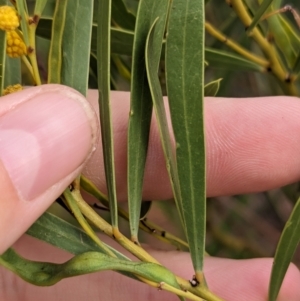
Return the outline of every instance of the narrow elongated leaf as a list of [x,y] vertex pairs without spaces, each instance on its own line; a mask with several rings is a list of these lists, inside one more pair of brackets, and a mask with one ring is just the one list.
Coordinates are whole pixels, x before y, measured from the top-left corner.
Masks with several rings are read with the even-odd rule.
[[207,96],[216,96],[216,95],[218,91],[220,86],[220,81],[221,83],[222,79],[218,79],[218,80],[213,81],[205,85],[204,90],[204,95]]
[[42,16],[40,17],[45,18],[49,19],[53,17],[56,4],[57,1],[55,0],[47,0],[46,3],[46,4],[42,12]]
[[22,83],[21,76],[21,63],[20,58],[11,58],[7,56],[6,57],[5,68],[4,87],[6,87],[9,85],[21,84]]
[[[205,47],[205,57],[212,67],[217,68],[226,68],[231,70],[240,71],[254,71],[263,72],[264,68],[257,64],[249,60],[245,59],[241,56],[227,51]],[[119,28],[111,27],[111,52],[122,55],[132,56],[133,42],[134,36],[134,32],[125,30]],[[42,19],[39,24],[37,31],[38,35],[50,39],[50,33],[49,28],[51,28],[51,20],[46,20]],[[93,24],[92,45],[91,44],[92,51],[96,52],[97,46],[97,24]],[[163,47],[162,57],[164,57],[164,42]]]
[[36,15],[41,16],[46,5],[49,0],[36,0],[34,11],[34,15]]
[[205,50],[205,58],[208,62],[210,67],[217,68],[221,68],[238,71],[254,71],[263,72],[264,68],[257,64],[249,60],[243,58],[242,56],[222,50],[214,49],[206,47]]
[[293,72],[297,75],[299,74],[300,70],[300,50],[299,48],[299,52],[294,65],[293,68]]
[[0,263],[17,274],[26,281],[39,286],[50,286],[65,278],[106,270],[111,270],[128,272],[133,273],[154,282],[159,283],[164,282],[180,290],[180,288],[174,275],[168,270],[162,266],[153,263],[135,262],[122,260],[105,255],[98,252],[88,252],[75,256],[70,260],[62,264],[57,264],[51,263],[30,261],[22,257],[12,249],[8,249],[4,254],[0,256]]
[[156,26],[158,19],[156,19],[147,37],[145,55],[148,81],[156,116],[162,144],[166,162],[166,166],[168,171],[173,192],[174,198],[179,209],[179,213],[182,223],[184,223],[182,215],[183,210],[178,176],[175,155],[174,157],[173,145],[168,126],[166,114],[162,92],[158,76],[158,70],[163,38],[164,28]]
[[285,226],[280,238],[276,251],[273,265],[272,270],[270,283],[269,288],[269,301],[276,301],[277,297],[285,275],[289,265],[292,260],[293,256],[300,241],[300,198],[299,198]]
[[[111,27],[111,49],[112,53],[131,56],[132,54],[134,32],[125,30],[119,28]],[[41,19],[37,28],[37,35],[49,39],[51,38],[51,27],[52,19]],[[97,24],[94,23],[93,26],[92,35],[91,48],[93,52],[97,52]]]
[[[92,251],[103,252],[102,248],[97,245],[83,230],[49,212],[45,212],[27,231],[26,233],[31,236],[64,250],[75,255],[78,255],[87,252]],[[110,251],[114,253],[117,258],[124,260],[130,261],[130,259],[121,253],[110,246],[103,243]],[[133,274],[125,272],[121,272],[126,276],[138,280]]]
[[[132,30],[133,32],[135,25],[135,15],[130,11],[128,9],[123,0],[113,0],[111,4],[112,4],[111,9],[111,14],[112,24],[117,27],[121,29]],[[95,8],[94,19],[94,23],[98,23],[98,17],[96,12],[97,12],[99,4],[102,0],[95,0],[94,3],[95,3],[94,10]]]
[[5,73],[6,55],[6,32],[1,30],[0,31],[0,96],[4,95],[3,94],[4,85],[5,77]]
[[282,15],[278,15],[280,23],[283,28],[288,36],[291,42],[291,45],[296,53],[300,46],[300,37],[299,33],[300,25],[299,26],[297,22],[298,27],[296,28],[295,29],[294,23],[289,20],[286,15],[280,14]]
[[129,30],[134,30],[135,26],[135,17],[132,13],[128,11],[126,6],[125,5],[123,0],[114,0],[112,3],[112,17],[113,21],[121,27],[121,28]]
[[51,213],[46,212],[25,232],[31,236],[67,251],[75,255],[83,253],[89,251],[101,251],[100,247],[81,229],[73,225]]
[[111,216],[112,224],[114,228],[118,228],[118,213],[116,191],[114,156],[114,151],[112,127],[111,121],[110,98],[110,34],[111,12],[111,0],[103,1],[99,2],[98,17],[97,57],[98,69],[99,106],[103,149],[104,158],[105,172]]
[[[285,16],[281,14],[276,14],[271,16],[266,19],[269,25],[269,29],[274,37],[275,42],[277,46],[283,54],[287,64],[291,68],[294,66],[300,46],[300,41],[299,36],[297,32],[291,25]],[[272,10],[276,10],[281,7],[275,6],[276,2],[275,5],[272,5]]]
[[131,98],[128,137],[128,168],[127,172],[128,180],[128,189],[129,211],[131,236],[133,241],[139,241],[137,237],[141,203],[142,199],[142,191],[145,165],[147,153],[151,118],[152,112],[152,101],[147,79],[145,63],[145,47],[147,35],[155,19],[158,17],[160,18],[160,26],[164,27],[169,4],[169,0],[140,0],[139,7],[137,15],[133,49],[132,77],[131,86]]
[[111,49],[113,53],[132,56],[134,33],[130,31],[123,30],[116,28],[111,28]]
[[204,0],[185,0],[187,1],[174,0],[172,5],[167,36],[166,53],[166,68],[167,88],[169,100],[172,123],[176,142],[176,156],[182,201],[184,222],[192,259],[197,279],[202,282],[203,259],[205,254],[206,195],[205,168],[205,149],[204,140],[203,117],[204,79]]
[[126,5],[127,9],[134,15],[136,16],[138,7],[139,0],[123,0],[125,5]]
[[[133,47],[134,32],[125,30],[119,28],[111,27],[111,52],[117,54],[126,55],[131,56]],[[97,25],[95,24],[93,25],[92,44],[92,51],[96,51],[97,47]]]
[[248,32],[252,32],[250,31],[257,25],[261,18],[266,12],[274,0],[263,0],[263,1],[259,8],[255,13],[253,17],[251,25],[247,29]]
[[16,4],[18,12],[20,16],[21,21],[21,27],[24,40],[25,43],[27,47],[28,47],[30,43],[29,42],[28,23],[28,11],[27,7],[26,2],[25,0],[16,0]]
[[273,0],[273,4],[275,8],[276,6],[278,8],[283,6],[283,4],[284,0]]
[[66,12],[68,0],[60,0],[62,1],[57,1],[53,18],[52,27],[52,35],[49,54],[48,67],[48,83],[61,83],[61,78],[62,56],[62,42],[65,24],[66,16]]
[[[75,255],[81,254],[85,252],[92,251],[102,252],[102,250],[83,230],[76,226],[72,224],[49,212],[45,212],[27,231],[26,233],[31,236],[64,250]],[[105,246],[113,251],[116,256],[121,259],[129,260],[127,257],[116,250],[107,245]]]
[[72,87],[84,95],[87,93],[89,69],[90,50],[92,25],[93,1],[79,0],[71,0],[73,1],[68,1],[65,24],[65,28],[62,45],[63,53],[63,59],[61,83],[66,85]]
[[[217,68],[226,68],[231,70],[240,71],[253,71],[262,72],[265,70],[262,66],[244,58],[241,56],[227,51],[205,47],[205,57],[212,67]],[[133,39],[133,32],[119,29],[117,28],[111,28],[112,41],[111,45],[113,53],[124,55],[132,55]],[[162,57],[164,56],[164,50],[163,50]],[[95,45],[94,40],[93,41],[93,45]],[[165,44],[163,44],[163,48],[164,49]]]

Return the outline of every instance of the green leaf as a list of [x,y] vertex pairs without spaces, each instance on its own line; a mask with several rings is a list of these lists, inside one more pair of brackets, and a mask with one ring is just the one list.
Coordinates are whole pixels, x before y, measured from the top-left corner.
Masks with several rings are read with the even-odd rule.
[[25,0],[16,0],[16,4],[18,12],[20,16],[20,20],[22,32],[25,44],[26,44],[27,47],[30,43],[29,42],[29,32],[27,20],[28,18],[28,11],[27,7],[26,2]]
[[56,4],[57,1],[55,0],[47,0],[46,3],[46,4],[42,12],[42,16],[40,17],[44,18],[48,18],[47,19],[53,18],[55,8]]
[[[111,4],[112,4],[111,9],[111,14],[112,24],[117,27],[121,29],[132,30],[133,32],[135,25],[135,15],[128,9],[123,0],[113,0]],[[99,4],[102,0],[95,0],[95,13],[98,10]],[[96,13],[94,15],[94,22],[98,24],[98,18]]]
[[[220,50],[216,49],[206,48],[205,51],[205,57],[209,62],[211,67],[216,68],[223,68],[238,71],[251,71],[264,72],[264,68],[259,65],[248,60],[239,55],[234,54],[227,51]],[[111,30],[111,49],[112,53],[131,56],[132,54],[133,41],[134,35],[132,31],[129,31],[118,28],[112,27]],[[44,37],[50,38],[50,32],[48,28],[52,26],[48,24],[52,21],[42,19],[39,24],[37,31],[38,34]],[[97,24],[93,24],[92,45],[92,50],[96,52],[97,36]],[[164,51],[162,55],[163,57]]]
[[106,254],[114,257],[114,254],[98,237],[83,215],[72,192],[71,192],[69,188],[68,188],[64,191],[63,195],[65,199],[68,206],[78,222],[85,231],[94,242],[100,247],[102,252]]
[[[26,233],[31,236],[64,250],[75,255],[81,254],[85,252],[92,251],[102,252],[102,250],[83,230],[76,226],[62,219],[54,214],[49,212],[45,212],[27,231]],[[113,251],[118,258],[122,259],[131,260],[116,250],[106,244],[106,247]]]
[[[111,52],[117,54],[131,56],[133,47],[134,32],[125,30],[119,28],[111,27]],[[93,28],[92,41],[92,51],[96,51],[97,47],[97,35],[96,33],[97,29],[97,25],[94,24]]]
[[263,72],[264,68],[257,64],[249,60],[243,58],[242,56],[235,54],[222,50],[214,49],[206,47],[205,50],[205,59],[209,62],[209,66],[216,68],[222,68],[237,71],[252,71]]
[[261,18],[265,13],[268,9],[274,0],[263,0],[263,1],[259,8],[255,13],[253,17],[252,22],[250,25],[247,29],[248,32],[252,32],[250,31],[257,25]]
[[118,54],[131,56],[132,54],[133,45],[134,33],[130,31],[128,31],[116,28],[111,28],[111,48],[112,52]]
[[21,62],[20,58],[11,58],[7,56],[6,55],[5,68],[4,87],[6,87],[10,85],[21,84],[22,84],[21,75]]
[[133,14],[129,11],[128,11],[126,6],[125,5],[123,0],[114,0],[112,3],[112,17],[113,21],[121,27],[121,28],[129,30],[134,30],[135,26],[135,18]]
[[41,16],[46,5],[49,0],[36,0],[34,11],[34,15],[36,15]]
[[62,51],[62,42],[65,24],[66,18],[66,12],[67,8],[68,0],[60,0],[62,1],[57,1],[53,18],[52,27],[52,34],[50,46],[48,66],[48,83],[61,83]]
[[222,79],[218,79],[218,80],[213,81],[205,85],[204,90],[204,95],[207,96],[212,96],[212,97],[216,96],[216,95],[218,91],[220,86],[220,81],[221,83]]
[[285,275],[291,261],[298,245],[300,240],[300,198],[299,198],[285,226],[280,238],[276,251],[273,264],[270,282],[269,289],[269,294],[268,301],[276,301],[277,297]]
[[107,270],[123,271],[126,272],[133,273],[156,283],[164,282],[178,289],[180,289],[174,274],[162,266],[153,263],[135,262],[122,260],[105,255],[98,252],[88,252],[75,256],[70,260],[62,264],[31,261],[24,258],[19,255],[12,249],[8,249],[5,253],[0,256],[0,263],[7,268],[17,274],[26,281],[39,286],[48,286],[53,285],[62,279],[90,273]]
[[123,1],[126,6],[128,10],[129,11],[135,16],[136,16],[138,8],[139,0],[123,0]]
[[72,87],[84,95],[87,93],[89,69],[90,50],[92,25],[93,5],[93,1],[79,0],[68,1],[63,40],[62,46],[63,52],[62,76],[61,83],[66,85]]
[[[130,56],[132,55],[134,32],[125,30],[119,28],[111,27],[111,52],[117,54],[125,55]],[[51,38],[51,26],[52,21],[49,19],[41,19],[37,28],[37,34],[42,37],[49,39]],[[94,23],[92,33],[91,50],[96,53],[97,50],[97,24]]]
[[293,50],[293,56],[290,62],[288,62],[290,67],[291,66],[295,63],[298,52],[300,48],[300,40],[299,29],[294,27],[292,24],[293,24],[287,17],[283,15],[279,15],[278,17],[279,22],[285,33],[288,37],[291,44],[289,45]]
[[274,7],[279,8],[283,6],[283,1],[285,0],[273,0],[273,3]]
[[205,152],[203,120],[204,76],[204,0],[188,0],[184,1],[178,0],[174,0],[170,11],[169,26],[167,35],[166,54],[166,68],[167,88],[169,100],[172,123],[176,142],[176,156],[182,201],[184,222],[194,268],[196,272],[196,276],[200,283],[202,279],[203,261],[205,253],[206,196],[205,193],[206,188],[205,175]]
[[6,33],[7,32],[0,30],[0,96],[4,95],[3,94],[4,86],[5,76],[6,52]]
[[99,104],[102,140],[104,158],[105,172],[111,216],[112,224],[114,228],[118,228],[118,214],[116,190],[115,170],[114,161],[114,149],[112,127],[111,120],[110,97],[110,34],[111,12],[111,0],[107,1],[101,1],[98,10],[98,27],[97,48],[98,76],[99,98]]
[[300,71],[300,50],[299,48],[299,52],[295,61],[295,63],[293,67],[293,74],[294,72],[297,76],[298,75]]
[[33,237],[46,242],[59,248],[76,255],[89,251],[101,251],[100,247],[82,230],[76,226],[73,225],[53,214],[48,212],[45,212],[27,231],[26,233]]
[[146,61],[146,68],[148,80],[155,112],[158,123],[159,130],[168,172],[176,204],[179,209],[179,215],[183,224],[184,222],[182,215],[183,210],[177,169],[175,155],[174,157],[173,144],[171,138],[167,120],[163,97],[158,74],[158,70],[163,39],[164,27],[158,27],[156,19],[152,26],[147,38],[145,55]]
[[[27,231],[26,233],[31,236],[64,250],[75,255],[82,254],[82,253],[92,251],[103,252],[103,249],[87,235],[84,231],[73,224],[71,224],[52,213],[48,212],[45,212]],[[130,261],[130,259],[124,255],[107,244],[103,243],[103,245],[112,252],[120,259]],[[137,279],[134,275],[130,273],[122,272],[122,274],[133,279]]]
[[[300,40],[298,30],[295,30],[291,24],[285,16],[281,14],[276,14],[272,15],[272,11],[271,10],[270,16],[266,19],[268,23],[270,31],[274,38],[276,44],[282,53],[287,64],[291,69],[294,65],[297,57],[298,51],[300,48]],[[276,12],[280,8],[280,4],[274,1],[271,9]]]
[[147,35],[155,19],[158,17],[160,18],[160,26],[164,26],[169,2],[168,0],[140,0],[139,5],[136,22],[136,26],[134,38],[131,80],[131,98],[129,122],[128,135],[128,167],[127,171],[128,185],[128,198],[131,236],[133,241],[138,241],[138,228],[140,212],[140,208],[142,199],[142,191],[145,165],[147,153],[151,118],[152,112],[152,101],[147,79],[145,63],[145,47]]

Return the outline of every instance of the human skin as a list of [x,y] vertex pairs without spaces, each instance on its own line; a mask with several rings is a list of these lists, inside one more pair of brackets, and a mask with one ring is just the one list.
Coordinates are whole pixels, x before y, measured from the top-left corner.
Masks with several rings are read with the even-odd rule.
[[[207,196],[216,196],[263,191],[298,181],[300,177],[300,157],[298,153],[300,142],[299,132],[300,128],[300,99],[289,97],[271,97],[265,98],[230,99],[210,98],[205,100],[205,122],[207,153]],[[68,184],[82,169],[86,162],[86,158],[91,156],[83,172],[92,179],[101,190],[105,191],[105,184],[101,146],[91,155],[95,141],[95,136],[99,135],[94,114],[82,98],[65,88],[48,85],[9,96],[0,103],[0,149],[16,147],[15,143],[2,146],[7,128],[3,125],[18,123],[20,119],[14,119],[7,113],[16,111],[15,104],[28,103],[29,97],[45,99],[45,113],[42,119],[47,121],[42,143],[62,143],[54,139],[57,134],[57,120],[51,118],[51,106],[60,100],[61,110],[69,113],[60,115],[59,134],[71,144],[61,156],[48,151],[47,156],[42,155],[46,148],[41,147],[39,154],[39,165],[49,167],[43,160],[52,156],[53,168],[64,169],[58,177],[52,176],[42,168],[38,169],[40,185],[29,191],[23,188],[22,178],[15,179],[15,166],[10,164],[4,150],[0,155],[0,189],[1,193],[0,206],[0,253],[16,241],[14,247],[24,256],[31,259],[62,262],[70,258],[69,254],[25,235],[17,240],[26,230],[46,209]],[[10,301],[43,300],[132,300],[178,300],[175,296],[152,288],[124,277],[114,272],[103,272],[64,280],[52,287],[42,288],[33,286],[21,280],[4,268],[0,268],[0,300]],[[233,260],[209,257],[205,261],[205,273],[210,289],[228,301],[266,301],[272,259]],[[112,111],[114,130],[117,188],[119,201],[126,201],[126,135],[129,107],[129,94],[125,92],[112,92]],[[167,199],[172,196],[157,128],[153,119],[145,178],[144,199]],[[149,252],[162,263],[181,276],[190,279],[193,273],[190,259],[187,253],[157,251],[149,248]],[[288,271],[277,301],[287,300],[292,301],[300,300],[300,272],[295,266],[291,265]],[[41,114],[41,110],[35,111],[36,105],[26,109],[19,104],[18,118],[29,111],[33,114]],[[97,95],[95,91],[90,91],[88,98],[97,111],[96,103]],[[78,131],[90,138],[74,138],[73,134],[78,137]],[[27,127],[26,123],[20,122],[19,128]],[[74,149],[78,152],[74,159]],[[68,162],[62,163],[64,156]],[[68,114],[74,116],[69,120]]]

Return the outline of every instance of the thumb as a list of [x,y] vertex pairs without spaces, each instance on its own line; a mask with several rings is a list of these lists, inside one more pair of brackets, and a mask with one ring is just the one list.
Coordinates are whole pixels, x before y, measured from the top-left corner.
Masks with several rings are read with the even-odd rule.
[[21,92],[2,97],[0,103],[0,254],[4,251],[26,231],[30,226],[50,205],[64,190],[80,172],[87,159],[95,148],[98,132],[96,115],[82,95],[68,87],[57,85],[44,85],[38,87],[27,89]]

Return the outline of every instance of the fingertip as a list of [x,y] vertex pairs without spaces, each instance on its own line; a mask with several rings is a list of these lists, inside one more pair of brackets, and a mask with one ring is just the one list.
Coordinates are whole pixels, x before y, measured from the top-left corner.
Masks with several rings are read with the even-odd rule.
[[2,252],[18,238],[50,205],[55,200],[80,172],[87,159],[95,149],[98,136],[98,121],[94,112],[83,96],[73,89],[59,85],[44,85],[6,96],[0,104],[0,145],[1,149],[0,160],[1,195],[0,204],[0,252]]

